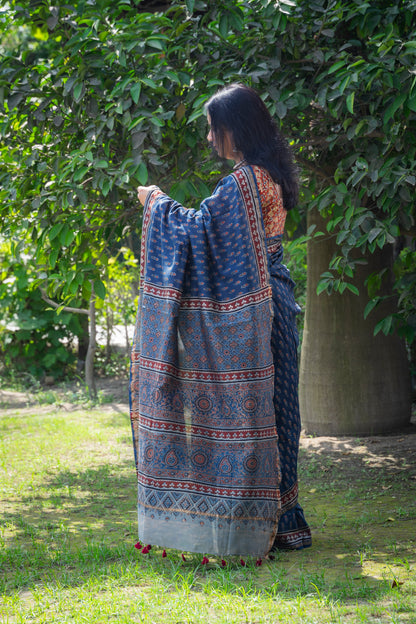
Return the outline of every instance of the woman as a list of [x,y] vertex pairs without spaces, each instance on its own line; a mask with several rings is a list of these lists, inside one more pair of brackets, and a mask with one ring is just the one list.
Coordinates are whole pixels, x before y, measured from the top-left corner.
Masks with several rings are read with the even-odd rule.
[[139,535],[144,542],[188,551],[219,555],[254,555],[260,557],[277,548],[300,548],[311,545],[310,531],[297,500],[297,460],[300,426],[297,392],[297,336],[295,318],[298,311],[288,270],[283,266],[281,241],[287,210],[295,205],[299,188],[291,153],[256,91],[236,83],[218,92],[207,103],[208,137],[221,157],[236,161],[233,173],[221,180],[212,196],[203,201],[199,210],[186,209],[155,187],[138,187],[138,198],[144,206],[141,258],[141,288],[136,330],[132,350],[130,403],[138,482]]

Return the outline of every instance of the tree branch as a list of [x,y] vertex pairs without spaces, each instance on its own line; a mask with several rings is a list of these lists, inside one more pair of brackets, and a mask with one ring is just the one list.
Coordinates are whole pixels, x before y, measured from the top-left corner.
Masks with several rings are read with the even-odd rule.
[[67,312],[85,314],[89,316],[90,313],[89,310],[82,308],[75,308],[67,306],[62,306],[59,304],[50,299],[42,288],[40,288],[41,295],[43,300],[55,309],[61,308],[63,310]]
[[310,161],[299,156],[296,156],[296,162],[297,162],[310,171],[316,174],[321,178],[326,180],[332,183],[334,182],[332,175],[327,172]]

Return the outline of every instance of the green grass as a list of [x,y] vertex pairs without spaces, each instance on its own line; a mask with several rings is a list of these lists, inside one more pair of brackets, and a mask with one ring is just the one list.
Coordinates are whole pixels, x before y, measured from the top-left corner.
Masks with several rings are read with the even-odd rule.
[[274,561],[266,561],[258,568],[252,560],[244,568],[232,559],[224,569],[212,557],[209,566],[201,566],[202,555],[188,555],[184,564],[177,552],[169,551],[166,560],[155,547],[147,557],[133,548],[136,541],[136,494],[134,465],[127,410],[112,410],[110,406],[97,406],[93,409],[46,404],[0,411],[0,499],[2,523],[0,534],[0,623],[77,623],[244,624],[279,623],[295,624],[356,623],[363,622],[416,624],[416,555],[415,466],[398,461],[375,466],[365,453],[361,457],[302,450],[300,465],[301,500],[313,531],[313,547],[302,552],[278,553]]

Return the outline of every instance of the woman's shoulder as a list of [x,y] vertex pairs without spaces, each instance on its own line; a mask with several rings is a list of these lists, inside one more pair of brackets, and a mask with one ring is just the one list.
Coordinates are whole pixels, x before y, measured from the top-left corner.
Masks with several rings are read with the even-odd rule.
[[226,193],[232,190],[237,188],[238,184],[237,183],[236,177],[232,171],[231,173],[224,175],[217,183],[213,192],[213,196],[226,192]]

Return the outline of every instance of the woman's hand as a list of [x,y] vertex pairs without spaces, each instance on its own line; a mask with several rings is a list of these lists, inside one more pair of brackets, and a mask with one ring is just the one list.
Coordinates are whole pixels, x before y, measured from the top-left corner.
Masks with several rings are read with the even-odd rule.
[[141,204],[144,206],[148,193],[157,188],[157,187],[153,185],[151,186],[140,186],[137,188],[137,192],[138,198]]

